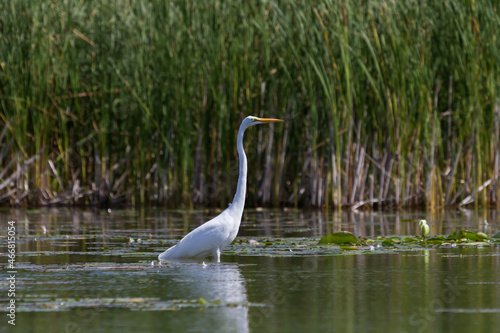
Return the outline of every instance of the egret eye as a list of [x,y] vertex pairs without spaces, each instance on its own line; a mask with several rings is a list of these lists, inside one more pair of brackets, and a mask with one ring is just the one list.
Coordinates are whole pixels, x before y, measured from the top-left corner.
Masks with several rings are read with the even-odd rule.
[[254,122],[258,120],[257,118],[252,118],[252,122]]

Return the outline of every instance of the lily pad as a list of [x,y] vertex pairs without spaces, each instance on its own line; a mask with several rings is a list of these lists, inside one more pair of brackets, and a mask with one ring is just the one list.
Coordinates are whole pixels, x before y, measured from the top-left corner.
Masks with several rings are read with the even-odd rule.
[[350,246],[342,246],[341,245],[340,250],[345,251],[353,251],[358,250],[358,248]]
[[417,238],[411,237],[406,237],[404,240],[405,243],[415,243],[419,241]]
[[479,232],[475,233],[467,230],[458,230],[453,233],[447,237],[447,240],[461,240],[482,241],[486,241],[488,238],[488,236],[482,232]]
[[499,239],[500,239],[500,232],[498,232],[492,236],[492,238]]
[[465,231],[461,230],[457,230],[451,234],[445,239],[450,240],[458,240],[464,238],[465,238]]
[[402,243],[401,242],[401,239],[398,237],[392,237],[385,239],[382,243],[382,245],[387,246],[391,246]]
[[437,237],[428,238],[426,241],[427,243],[438,244],[442,244],[446,239],[442,237],[437,236]]
[[481,232],[477,232],[476,235],[479,241],[484,241],[488,239],[488,237],[485,233]]
[[318,245],[331,244],[356,244],[357,240],[355,236],[351,233],[349,232],[344,231],[335,233],[332,234],[328,234],[321,238],[321,239],[318,243]]

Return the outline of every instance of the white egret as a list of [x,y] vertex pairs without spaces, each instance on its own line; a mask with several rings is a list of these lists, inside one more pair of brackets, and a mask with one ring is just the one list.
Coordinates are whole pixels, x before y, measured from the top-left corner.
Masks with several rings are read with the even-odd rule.
[[194,258],[201,258],[211,256],[217,258],[217,262],[220,262],[220,254],[222,250],[234,240],[238,232],[244,208],[246,192],[247,172],[247,161],[243,146],[243,136],[246,129],[254,125],[275,122],[283,122],[278,119],[261,118],[250,116],[244,119],[241,123],[237,137],[237,148],[239,159],[239,177],[235,196],[229,207],[216,217],[198,227],[186,235],[175,245],[158,256],[159,260]]

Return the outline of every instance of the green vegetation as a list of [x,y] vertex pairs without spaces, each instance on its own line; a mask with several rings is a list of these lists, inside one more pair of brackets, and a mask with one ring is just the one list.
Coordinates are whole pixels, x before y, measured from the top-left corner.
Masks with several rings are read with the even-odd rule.
[[173,206],[209,205],[223,207],[233,198],[237,175],[236,135],[240,121],[248,115],[284,118],[285,126],[252,129],[245,135],[249,162],[248,205],[302,205],[358,208],[365,206],[435,206],[498,203],[500,60],[500,10],[498,2],[449,0],[424,3],[416,1],[289,1],[272,2],[124,1],[73,0],[41,2],[16,0],[0,2],[0,201],[8,204],[74,204],[149,203]]
[[358,243],[356,238],[352,233],[344,231],[340,231],[342,232],[337,232],[332,234],[328,234],[322,237],[318,243],[318,245],[329,244],[354,244]]

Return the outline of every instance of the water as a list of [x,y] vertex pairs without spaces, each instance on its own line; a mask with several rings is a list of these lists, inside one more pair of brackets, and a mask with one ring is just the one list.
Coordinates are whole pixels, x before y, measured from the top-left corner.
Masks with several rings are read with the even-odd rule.
[[[224,254],[221,263],[181,263],[158,267],[156,256],[179,237],[215,214],[207,211],[119,210],[42,209],[33,211],[11,210],[0,211],[0,227],[6,231],[8,221],[15,220],[17,228],[16,321],[16,327],[9,326],[4,313],[0,322],[0,332],[330,332],[493,332],[500,324],[500,246],[425,249],[369,254],[295,255],[285,256]],[[459,228],[485,232],[491,235],[500,229],[496,211],[455,211],[426,214],[419,212],[393,213],[360,213],[326,214],[320,212],[247,210],[239,238],[266,237],[319,237],[329,232],[348,230],[359,236],[375,237],[382,235],[413,235],[417,233],[416,219],[427,218],[433,234],[448,234]],[[2,271],[0,303],[8,304],[5,263]],[[4,258],[7,251],[6,240],[3,236],[0,248]]]

